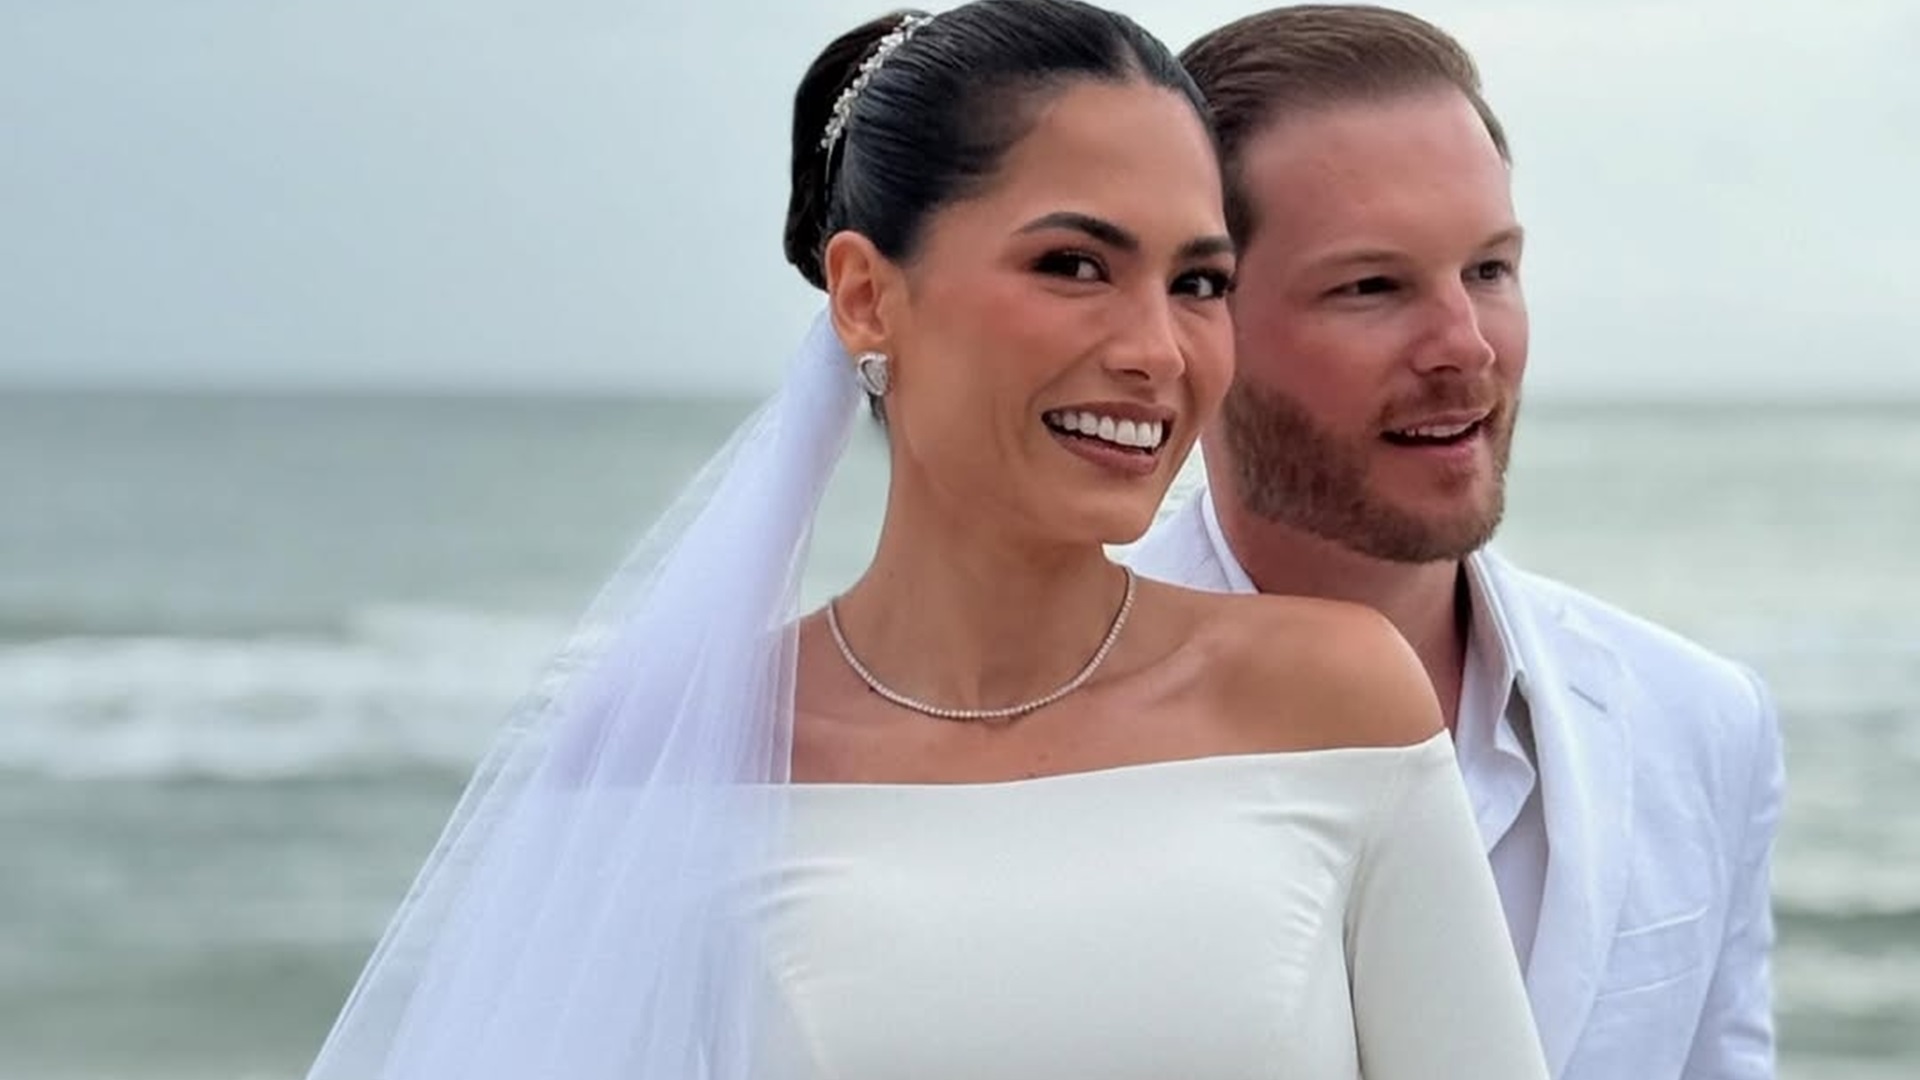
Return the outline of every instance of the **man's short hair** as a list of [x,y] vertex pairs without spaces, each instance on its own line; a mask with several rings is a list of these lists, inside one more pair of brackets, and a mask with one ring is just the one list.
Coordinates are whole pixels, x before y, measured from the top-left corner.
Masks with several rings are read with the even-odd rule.
[[1208,101],[1221,151],[1229,229],[1244,244],[1258,224],[1241,175],[1245,148],[1254,136],[1288,116],[1328,106],[1382,101],[1438,89],[1455,88],[1472,103],[1503,159],[1511,160],[1505,131],[1482,96],[1479,72],[1470,54],[1450,34],[1411,14],[1372,5],[1307,4],[1279,8],[1245,17],[1202,36],[1179,57]]

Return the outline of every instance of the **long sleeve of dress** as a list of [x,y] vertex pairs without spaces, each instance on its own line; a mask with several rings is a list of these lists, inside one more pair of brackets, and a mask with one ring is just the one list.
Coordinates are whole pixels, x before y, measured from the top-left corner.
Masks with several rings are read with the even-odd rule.
[[1495,887],[1448,740],[1440,737],[1407,758],[1383,804],[1356,866],[1346,925],[1346,942],[1361,1070],[1366,1080],[1545,1080],[1548,1074]]

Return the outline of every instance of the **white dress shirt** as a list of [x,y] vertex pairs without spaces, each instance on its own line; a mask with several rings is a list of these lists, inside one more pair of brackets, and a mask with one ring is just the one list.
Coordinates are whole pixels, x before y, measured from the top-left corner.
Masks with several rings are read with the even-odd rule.
[[[1538,923],[1549,851],[1526,692],[1526,680],[1508,623],[1477,556],[1464,560],[1470,600],[1468,639],[1453,747],[1487,853],[1521,971],[1528,970]],[[1210,494],[1199,498],[1209,539],[1234,591],[1252,593],[1258,590],[1223,536]]]

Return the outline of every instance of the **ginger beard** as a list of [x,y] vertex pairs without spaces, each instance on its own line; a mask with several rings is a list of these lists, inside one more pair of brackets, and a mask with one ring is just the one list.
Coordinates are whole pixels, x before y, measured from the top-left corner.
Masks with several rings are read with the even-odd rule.
[[[1242,378],[1235,381],[1225,399],[1219,421],[1235,491],[1248,513],[1265,521],[1289,526],[1373,558],[1405,564],[1459,559],[1483,546],[1495,533],[1504,513],[1506,477],[1518,400],[1503,399],[1483,422],[1462,437],[1462,445],[1478,441],[1485,463],[1436,476],[1425,503],[1443,503],[1439,508],[1411,506],[1377,487],[1373,475],[1377,454],[1399,450],[1377,434],[1349,438],[1316,421],[1309,410],[1286,392]],[[1485,394],[1457,381],[1435,381],[1416,399],[1388,408],[1374,431],[1393,431],[1395,415],[1469,408],[1485,402]]]

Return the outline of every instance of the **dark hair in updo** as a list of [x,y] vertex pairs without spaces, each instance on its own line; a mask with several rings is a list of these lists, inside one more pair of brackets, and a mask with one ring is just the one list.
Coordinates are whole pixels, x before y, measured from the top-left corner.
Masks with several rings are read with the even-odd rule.
[[822,251],[827,240],[841,230],[857,230],[895,263],[910,260],[929,215],[974,191],[995,172],[1006,152],[1025,134],[1041,106],[1073,80],[1091,79],[1117,83],[1138,79],[1182,93],[1205,124],[1205,101],[1170,49],[1126,17],[1077,0],[978,0],[934,17],[888,57],[855,100],[848,123],[830,153],[820,146],[836,100],[880,41],[916,12],[896,11],[847,32],[830,44],[807,71],[796,93],[792,137],[792,189],[785,231],[785,255],[810,283],[825,289]]

